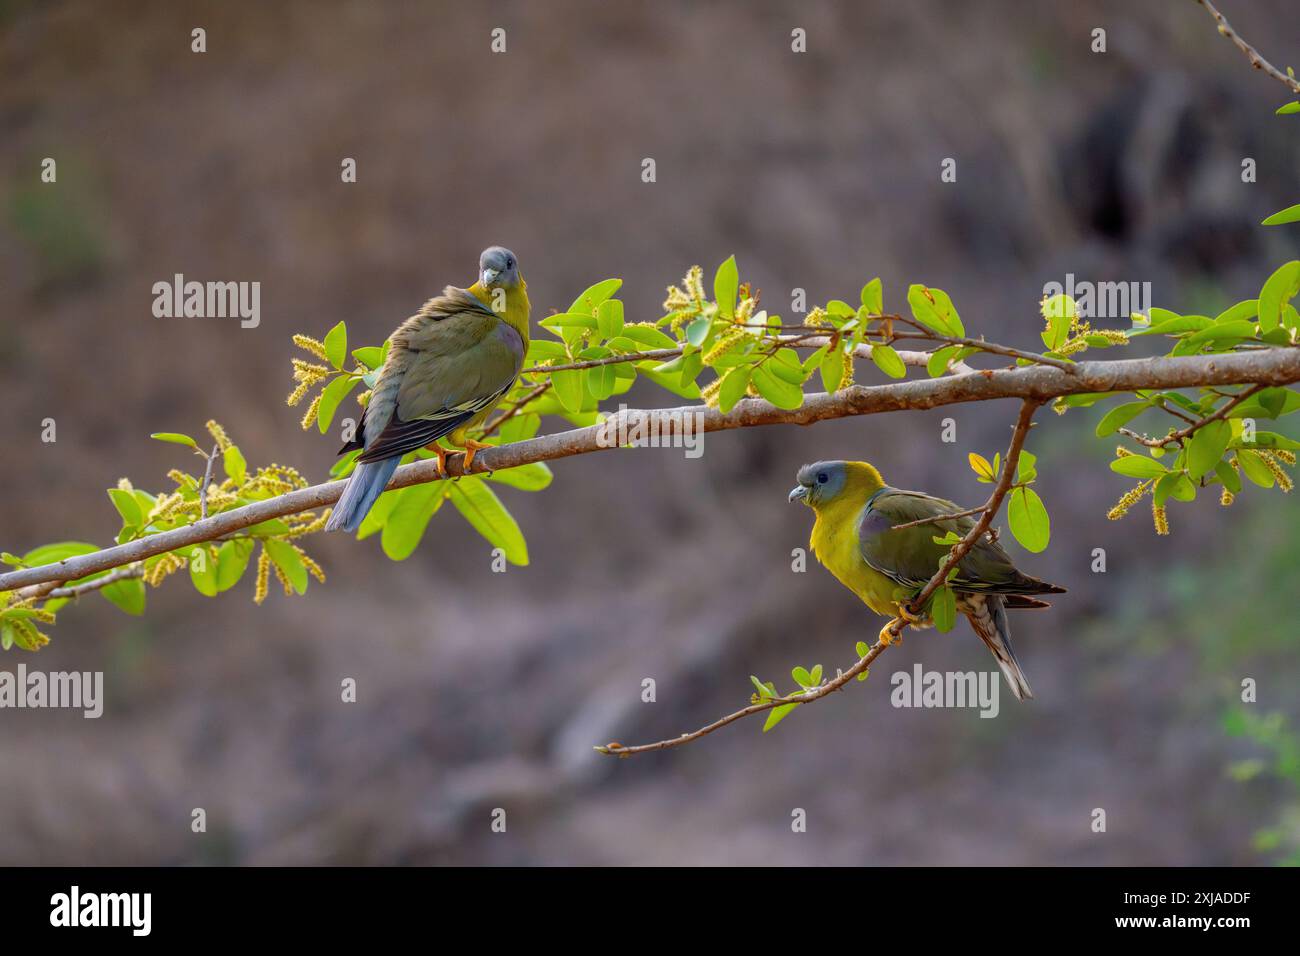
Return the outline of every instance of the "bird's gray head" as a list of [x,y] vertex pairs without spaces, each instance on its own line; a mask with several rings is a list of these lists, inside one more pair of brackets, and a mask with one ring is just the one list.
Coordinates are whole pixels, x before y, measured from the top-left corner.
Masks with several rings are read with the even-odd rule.
[[814,507],[835,497],[844,487],[847,475],[847,463],[843,461],[820,461],[800,467],[797,476],[798,483],[788,496],[789,502],[802,501],[806,504]]
[[484,250],[480,257],[479,280],[484,288],[511,288],[517,285],[520,280],[517,257],[509,250],[500,246],[493,246]]

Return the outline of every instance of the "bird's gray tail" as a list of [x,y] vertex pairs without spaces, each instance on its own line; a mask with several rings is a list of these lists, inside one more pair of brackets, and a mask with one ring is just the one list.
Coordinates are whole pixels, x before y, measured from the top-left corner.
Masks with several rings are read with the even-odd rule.
[[351,476],[325,527],[327,531],[342,530],[351,533],[357,530],[374,503],[386,487],[401,459],[401,455],[377,461],[358,464]]
[[1031,699],[1033,695],[1022,670],[1011,647],[1007,614],[1002,595],[971,595],[966,613],[974,629],[995,657],[1004,676],[1014,695],[1020,700]]

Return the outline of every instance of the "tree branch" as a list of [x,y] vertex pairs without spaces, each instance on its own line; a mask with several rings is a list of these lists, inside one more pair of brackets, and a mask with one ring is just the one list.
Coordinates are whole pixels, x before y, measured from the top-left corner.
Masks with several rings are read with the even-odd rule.
[[[704,406],[615,413],[632,428],[641,423],[671,438],[700,429],[705,432],[778,424],[806,425],[823,420],[904,410],[928,409],[958,403],[1006,398],[1031,399],[1041,404],[1057,397],[1075,394],[1238,384],[1282,386],[1300,381],[1300,347],[1280,347],[1247,352],[1076,363],[1073,373],[1041,365],[982,371],[875,386],[856,386],[837,392],[808,394],[800,408],[786,411],[759,399],[743,399],[728,415]],[[64,582],[220,537],[267,520],[334,504],[345,485],[339,481],[309,487],[211,516],[190,525],[42,567],[19,569],[0,575],[0,591],[53,581]],[[595,425],[492,448],[476,455],[471,472],[481,473],[594,452],[611,447],[607,425]],[[392,489],[439,480],[436,460],[426,460],[399,467],[388,487]],[[462,473],[459,457],[450,462],[454,477]]]
[[1224,17],[1209,0],[1196,0],[1216,20],[1221,34],[1233,42],[1249,60],[1254,68],[1261,71],[1283,83],[1295,94],[1300,94],[1300,82],[1272,65],[1250,44],[1235,31]]

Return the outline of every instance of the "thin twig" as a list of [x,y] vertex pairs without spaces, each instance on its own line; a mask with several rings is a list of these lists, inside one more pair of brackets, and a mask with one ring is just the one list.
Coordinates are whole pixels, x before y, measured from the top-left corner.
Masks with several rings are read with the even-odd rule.
[[496,418],[482,433],[481,437],[486,437],[498,431],[503,424],[522,412],[523,408],[547,391],[551,386],[551,382],[547,381],[536,386],[529,392],[518,400],[510,410]]
[[212,451],[207,457],[206,469],[200,486],[199,493],[201,519],[206,519],[208,515],[207,490],[211,482],[213,469],[216,457],[219,450],[219,445],[214,444]]
[[[1225,417],[1240,404],[1267,386],[1255,385],[1232,397],[1231,401],[1227,402],[1214,413],[1199,420],[1190,419],[1186,416],[1179,416],[1191,422],[1188,427],[1170,433],[1162,438],[1151,438],[1124,427],[1119,428],[1118,432],[1146,447],[1166,447],[1172,444],[1181,444],[1206,425]],[[1169,411],[1173,410],[1161,405],[1162,410]]]
[[1250,61],[1252,66],[1283,83],[1295,94],[1300,94],[1300,81],[1275,67],[1267,60],[1249,43],[1236,32],[1225,18],[1209,0],[1196,0],[1217,21],[1220,33],[1234,43]]

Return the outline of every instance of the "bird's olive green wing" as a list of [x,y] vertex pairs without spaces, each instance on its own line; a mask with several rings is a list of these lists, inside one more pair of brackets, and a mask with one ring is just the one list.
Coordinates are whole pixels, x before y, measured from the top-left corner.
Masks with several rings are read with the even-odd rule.
[[[949,501],[920,493],[886,488],[874,496],[859,523],[860,553],[868,565],[905,587],[920,588],[932,577],[951,548],[951,544],[937,544],[934,538],[943,538],[951,531],[962,537],[974,527],[977,519],[970,516],[942,518],[966,510]],[[1001,546],[982,537],[959,564],[951,585],[962,591],[1017,594],[1022,593],[1041,593],[1056,588],[1021,573]],[[894,526],[924,519],[937,519],[924,524],[895,530]]]
[[[362,462],[392,457],[427,445],[496,405],[515,382],[523,362],[525,348],[518,332],[486,309],[469,306],[441,315],[422,315],[423,322],[406,324],[398,337],[401,363],[393,365],[392,375],[401,377],[396,389],[394,405],[380,432],[372,438],[366,435],[365,450],[358,460]],[[390,394],[382,375],[375,394]],[[371,418],[367,413],[366,430],[371,431]]]

